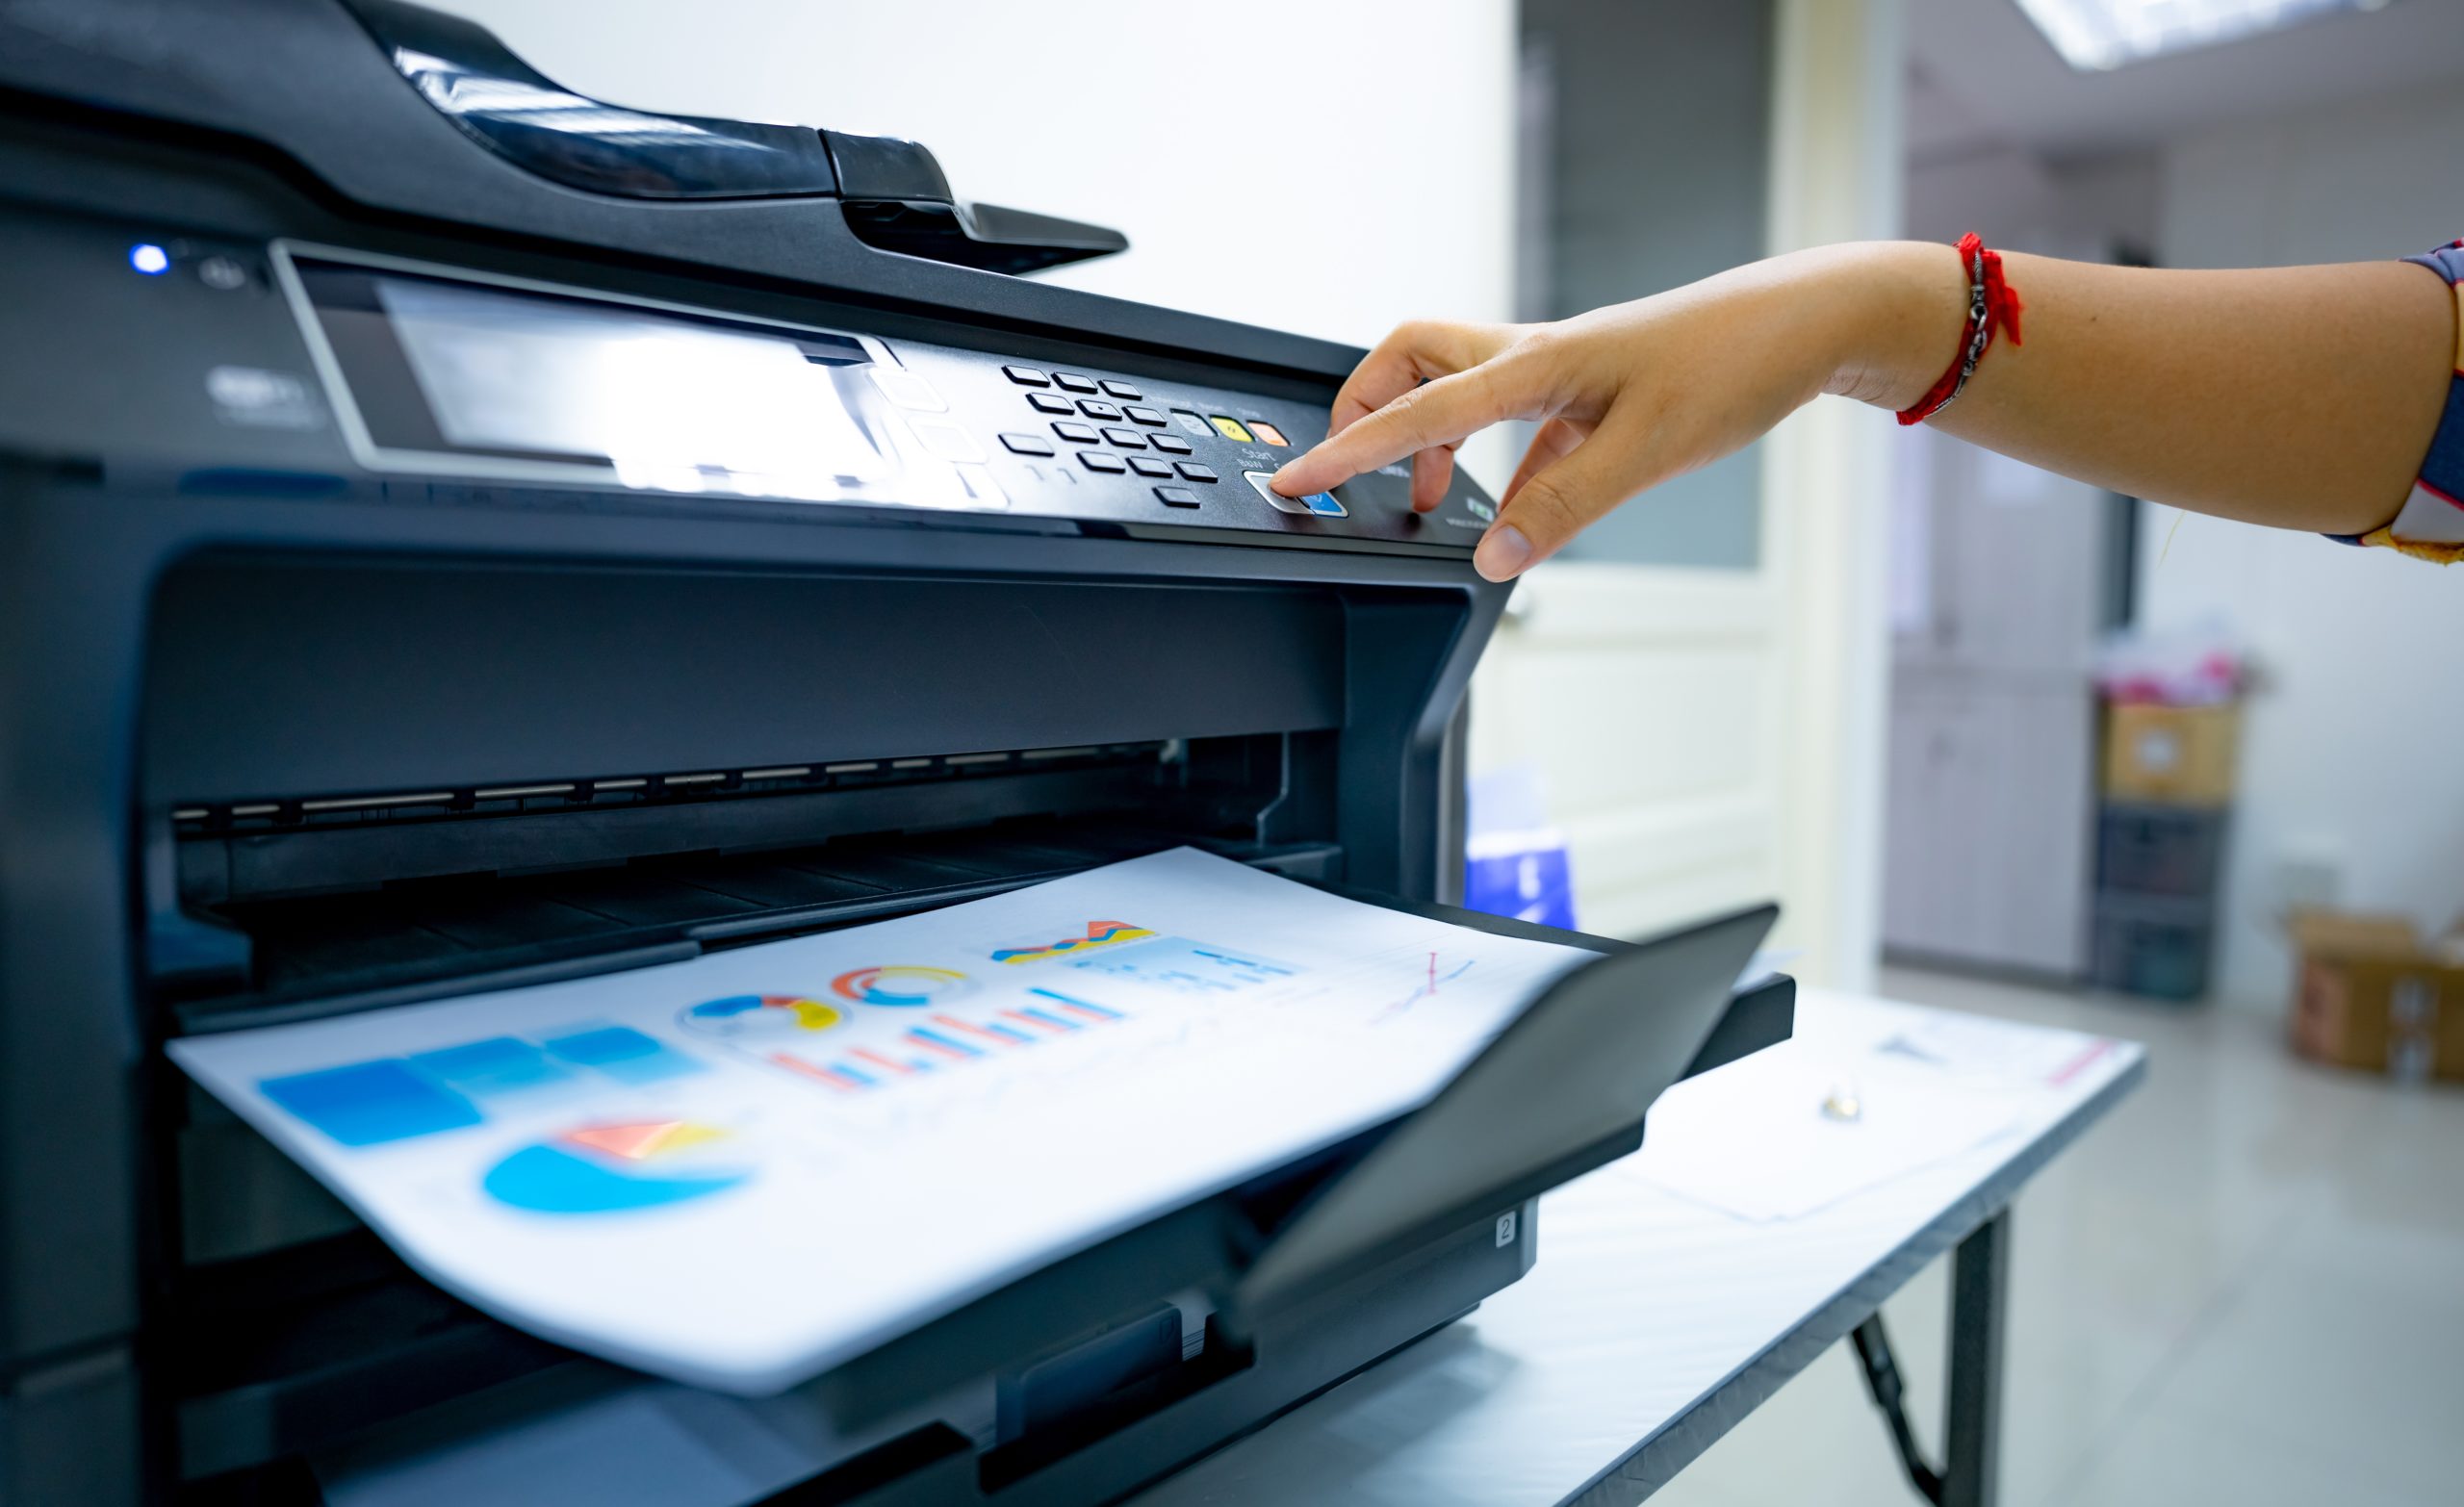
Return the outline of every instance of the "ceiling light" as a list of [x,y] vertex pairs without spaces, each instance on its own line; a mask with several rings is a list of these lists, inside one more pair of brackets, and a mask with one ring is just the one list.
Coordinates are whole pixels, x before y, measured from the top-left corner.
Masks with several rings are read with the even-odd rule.
[[2017,0],[2017,4],[2071,66],[2082,71],[2109,69],[2169,53],[2234,40],[2280,29],[2333,13],[2376,11],[2388,0]]

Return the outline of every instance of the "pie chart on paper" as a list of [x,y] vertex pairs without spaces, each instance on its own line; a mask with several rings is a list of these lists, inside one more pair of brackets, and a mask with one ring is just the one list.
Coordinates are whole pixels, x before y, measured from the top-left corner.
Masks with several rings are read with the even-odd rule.
[[718,1193],[750,1181],[752,1169],[732,1152],[731,1132],[694,1121],[656,1120],[587,1125],[511,1153],[484,1174],[482,1188],[495,1200],[512,1209],[550,1214],[599,1214],[655,1208]]
[[826,1031],[844,1022],[847,1012],[840,1007],[803,996],[784,994],[746,994],[719,998],[687,1007],[679,1013],[680,1024],[697,1033],[721,1037],[799,1036]]

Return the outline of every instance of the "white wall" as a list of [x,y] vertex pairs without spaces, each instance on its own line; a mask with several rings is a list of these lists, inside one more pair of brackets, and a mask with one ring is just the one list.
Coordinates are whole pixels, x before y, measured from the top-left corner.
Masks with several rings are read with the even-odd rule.
[[[2150,507],[2142,532],[2142,616],[2154,626],[2223,613],[2243,627],[2271,670],[2274,687],[2250,706],[2227,900],[2219,993],[2237,1002],[2280,1010],[2289,983],[2287,953],[2270,922],[2284,861],[2324,859],[2341,866],[2343,904],[2405,910],[2435,926],[2464,910],[2464,697],[2456,693],[2456,646],[2464,643],[2464,574],[2299,536],[2234,526]],[[2464,161],[2434,124],[2450,115],[2462,80],[2437,89],[2215,132],[2176,143],[2162,155],[2159,260],[2172,266],[2285,265],[2400,256],[2464,234]]]
[[1131,239],[1127,254],[1046,275],[1053,281],[1363,345],[1410,316],[1506,319],[1511,307],[1514,0],[1419,0],[1409,9],[1271,0],[1223,7],[1027,5],[1009,0],[719,0],[686,7],[670,0],[427,0],[479,19],[540,70],[570,88],[627,105],[910,136],[934,149],[962,196],[1113,225]]
[[2155,233],[2160,182],[2158,163],[2152,154],[2119,154],[2075,164],[2051,164],[2022,148],[2004,145],[1920,163],[1909,171],[1906,235],[1913,239],[1950,243],[1973,229],[1990,245],[2053,254],[2109,256],[2116,245],[2145,249]]

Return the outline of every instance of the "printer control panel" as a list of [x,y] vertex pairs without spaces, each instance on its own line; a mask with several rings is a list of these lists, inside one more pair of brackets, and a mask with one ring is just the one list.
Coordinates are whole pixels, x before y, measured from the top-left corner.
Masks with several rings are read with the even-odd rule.
[[378,475],[623,489],[638,493],[1046,518],[1147,529],[1319,540],[1337,547],[1470,551],[1494,511],[1467,480],[1429,515],[1409,508],[1409,467],[1400,464],[1307,498],[1283,498],[1266,478],[1323,433],[1323,404],[1162,375],[772,320],[346,250],[279,243],[270,249],[272,278],[295,317],[341,435],[360,466]]
[[[1116,519],[1471,548],[1495,512],[1470,485],[1458,483],[1442,507],[1428,516],[1411,513],[1407,462],[1312,496],[1288,498],[1267,484],[1274,472],[1323,436],[1323,406],[1187,382],[1020,360],[1000,362],[995,382],[978,353],[889,343],[906,369],[886,386],[894,400],[935,410],[911,417],[910,423],[957,460],[982,458],[1012,505]],[[943,396],[927,371],[968,399],[962,407],[990,432],[981,435],[940,409]]]

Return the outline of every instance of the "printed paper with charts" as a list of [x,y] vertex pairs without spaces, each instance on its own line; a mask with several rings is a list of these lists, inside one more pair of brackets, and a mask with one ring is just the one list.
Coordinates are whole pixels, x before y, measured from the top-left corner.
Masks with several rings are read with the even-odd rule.
[[170,1054],[192,1076],[334,1190],[425,1276],[486,1312],[574,1347],[698,1385],[756,1394],[784,1388],[1073,1251],[1392,1116],[1427,1098],[1550,979],[1591,955],[1360,905],[1186,848],[920,915],[627,972],[171,1043]]

